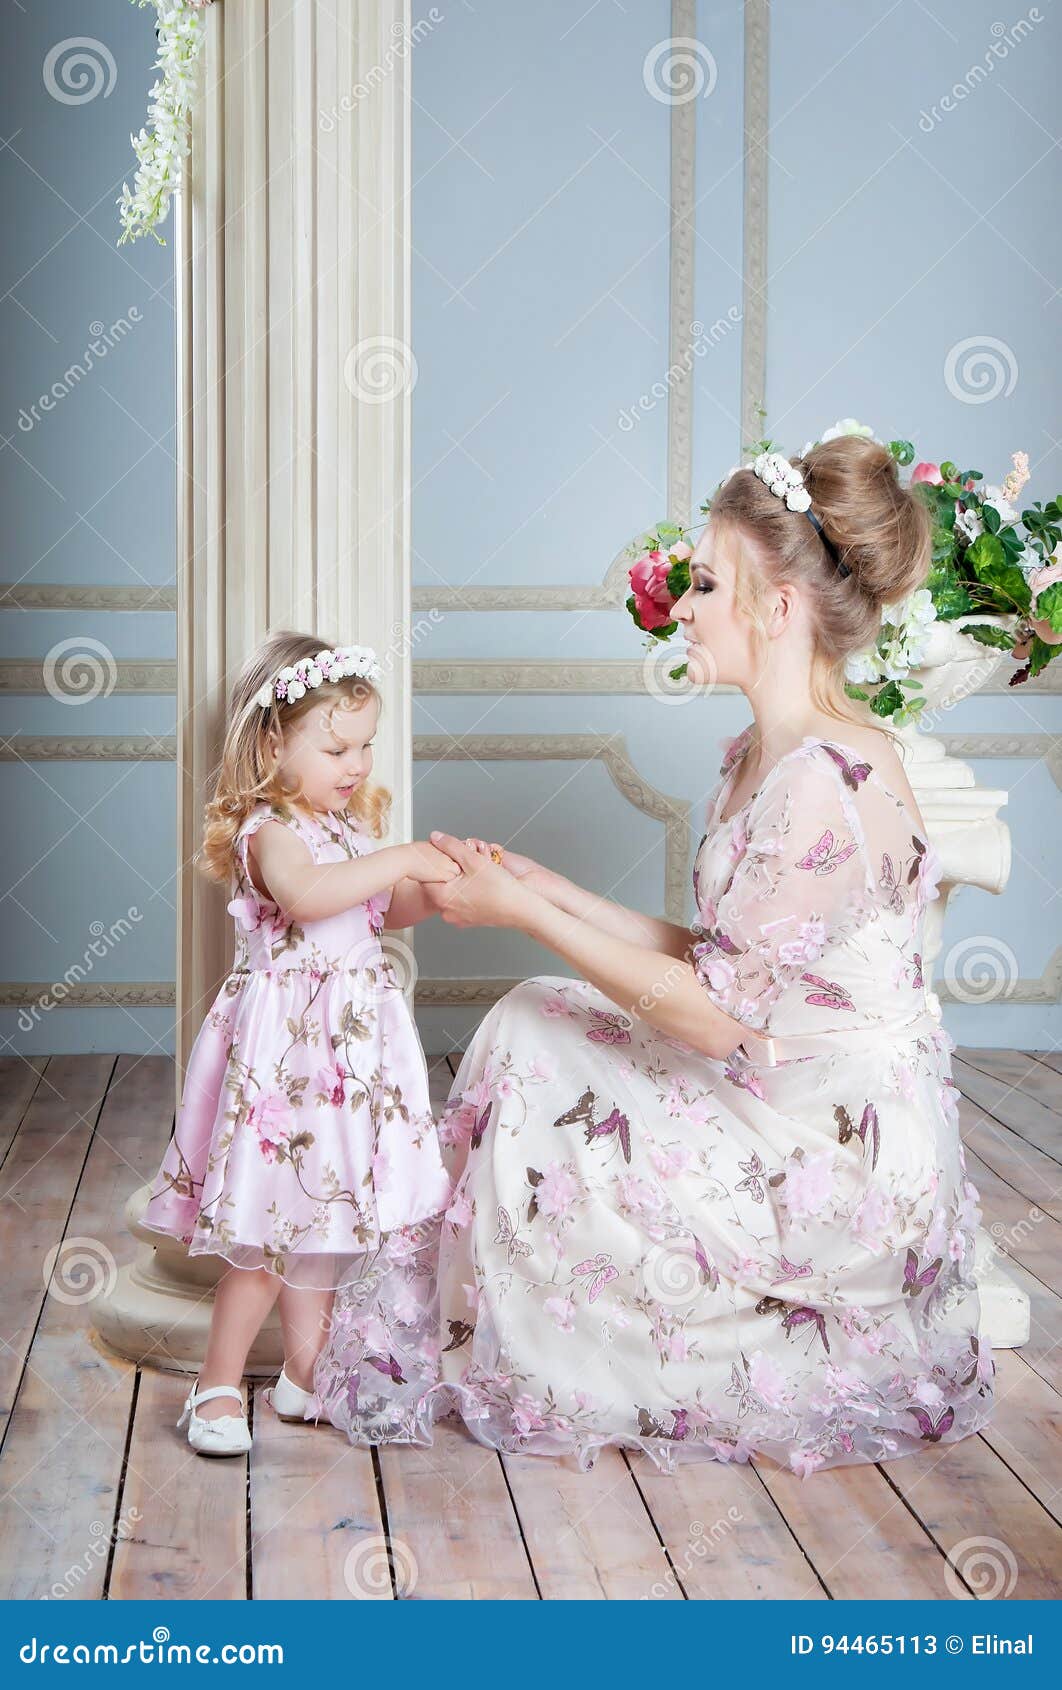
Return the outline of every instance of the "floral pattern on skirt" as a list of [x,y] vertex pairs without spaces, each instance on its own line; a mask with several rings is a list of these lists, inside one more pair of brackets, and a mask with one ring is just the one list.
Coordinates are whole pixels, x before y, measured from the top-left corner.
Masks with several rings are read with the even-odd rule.
[[378,1248],[387,1235],[441,1211],[450,1190],[430,1103],[424,1055],[396,973],[380,942],[389,893],[322,920],[295,924],[256,889],[248,869],[247,840],[268,820],[280,821],[301,836],[317,863],[349,860],[376,848],[376,841],[338,812],[319,818],[261,803],[245,821],[236,840],[236,885],[229,909],[237,921],[236,959],[191,1051],[177,1125],[145,1209],[144,1225],[184,1240],[191,1255],[219,1255],[238,1267],[265,1267],[293,1286],[334,1288]]
[[777,1045],[782,1059],[768,1067],[754,1038],[719,1062],[623,1013],[587,983],[546,976],[517,986],[488,1013],[464,1056],[440,1124],[457,1183],[446,1216],[382,1251],[371,1276],[341,1289],[313,1405],[356,1441],[430,1441],[433,1419],[456,1410],[479,1441],[502,1450],[571,1455],[585,1467],[606,1443],[642,1447],[665,1469],[688,1457],[743,1461],[763,1453],[805,1477],[821,1468],[886,1459],[970,1435],[991,1417],[994,1368],[973,1274],[978,1195],[967,1176],[949,1064],[953,1042],[930,1014],[920,959],[926,908],[940,865],[903,802],[862,762],[837,743],[809,739],[779,763],[736,817],[721,816],[745,735],[725,759],[694,872],[700,920],[693,936],[696,972],[711,999]]

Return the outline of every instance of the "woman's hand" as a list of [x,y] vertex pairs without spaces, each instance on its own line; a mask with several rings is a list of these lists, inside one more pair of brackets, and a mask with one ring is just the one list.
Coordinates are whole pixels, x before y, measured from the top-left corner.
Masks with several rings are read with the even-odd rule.
[[408,865],[405,871],[406,877],[422,884],[429,883],[448,882],[459,877],[461,869],[452,857],[427,841],[415,841],[406,848],[408,855]]
[[456,867],[459,878],[448,886],[435,888],[430,896],[445,922],[458,926],[498,926],[519,928],[533,901],[533,895],[516,876],[492,861],[478,850],[475,843],[469,844],[445,833],[432,832],[431,841]]

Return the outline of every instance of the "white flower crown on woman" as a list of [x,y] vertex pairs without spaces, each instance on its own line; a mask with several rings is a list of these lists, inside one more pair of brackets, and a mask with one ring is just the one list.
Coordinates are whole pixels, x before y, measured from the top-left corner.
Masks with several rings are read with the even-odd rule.
[[736,466],[724,476],[724,482],[742,468],[751,468],[758,478],[766,484],[777,497],[784,499],[788,509],[799,512],[808,512],[812,500],[804,485],[803,474],[782,455],[774,452],[758,454],[752,465]]
[[784,455],[774,452],[764,452],[759,454],[751,465],[737,466],[728,471],[721,485],[742,468],[749,468],[770,490],[773,494],[783,500],[789,510],[806,515],[820,537],[828,557],[843,578],[849,576],[851,571],[825,533],[821,522],[811,509],[811,499],[804,483],[803,474]]
[[270,708],[275,700],[282,702],[294,702],[305,696],[306,692],[323,684],[355,676],[374,681],[380,678],[382,671],[374,649],[366,646],[349,646],[322,650],[313,657],[298,659],[295,664],[282,668],[272,679],[263,684],[255,695],[254,702],[264,709]]

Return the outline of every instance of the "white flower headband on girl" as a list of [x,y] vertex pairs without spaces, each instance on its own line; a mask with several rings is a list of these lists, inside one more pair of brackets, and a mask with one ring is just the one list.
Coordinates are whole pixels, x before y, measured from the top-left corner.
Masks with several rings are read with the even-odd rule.
[[316,656],[300,659],[294,664],[283,668],[255,694],[254,702],[263,709],[269,709],[275,700],[282,702],[294,702],[305,696],[306,692],[323,684],[355,676],[374,681],[381,677],[382,671],[374,650],[366,646],[349,646],[319,651]]
[[724,476],[722,485],[741,468],[751,468],[754,474],[778,497],[783,500],[789,510],[806,515],[816,530],[830,559],[842,577],[850,576],[852,570],[841,558],[836,548],[826,535],[821,522],[811,509],[811,499],[805,485],[802,473],[780,453],[760,453],[751,465],[736,466]]

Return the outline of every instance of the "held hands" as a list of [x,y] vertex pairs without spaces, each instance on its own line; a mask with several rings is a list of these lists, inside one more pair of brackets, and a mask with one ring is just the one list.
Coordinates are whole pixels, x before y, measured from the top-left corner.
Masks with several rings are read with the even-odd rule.
[[[431,844],[453,864],[457,877],[450,884],[433,886],[428,894],[446,923],[458,926],[521,926],[533,895],[521,882],[522,876],[538,866],[516,855],[493,848],[502,858],[501,864],[493,860],[491,847],[481,840],[463,841],[436,830],[431,836]],[[507,858],[527,868],[509,870]]]
[[446,883],[460,876],[461,870],[453,858],[426,841],[415,841],[407,847],[408,861],[406,872],[408,878],[422,884]]

